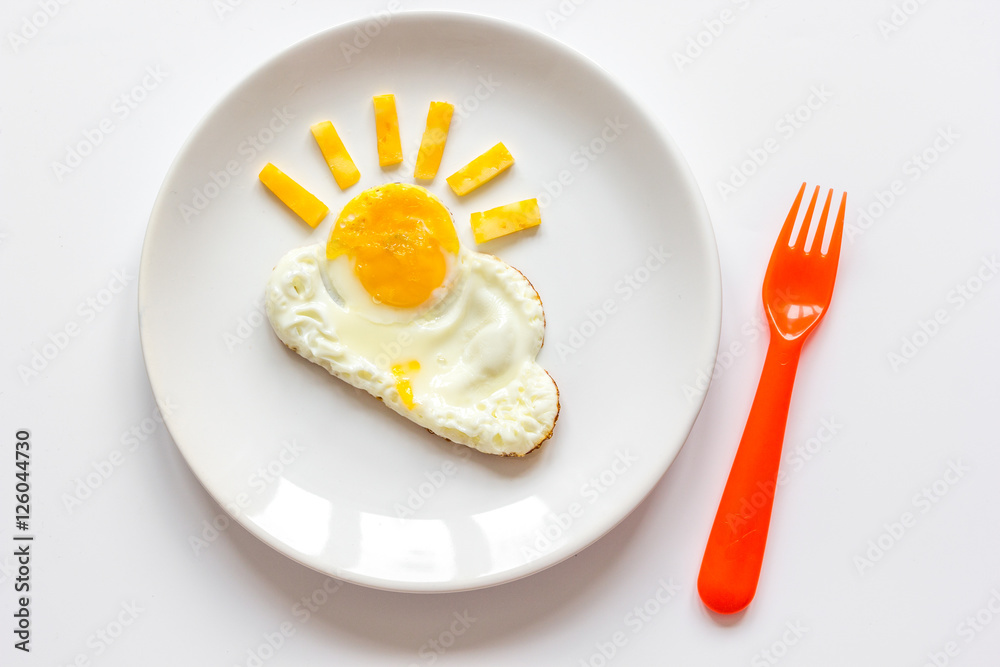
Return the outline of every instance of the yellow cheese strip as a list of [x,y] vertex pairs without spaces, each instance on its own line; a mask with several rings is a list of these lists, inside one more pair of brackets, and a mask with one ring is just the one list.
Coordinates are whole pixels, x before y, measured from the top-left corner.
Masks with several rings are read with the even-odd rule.
[[446,142],[454,107],[452,104],[444,102],[431,102],[426,125],[419,150],[414,173],[414,178],[418,179],[429,180],[434,178],[439,168]]
[[295,181],[269,162],[262,170],[259,175],[260,181],[284,203],[310,226],[314,228],[325,218],[329,210],[327,206]]
[[450,176],[446,180],[456,194],[460,196],[465,195],[491,179],[508,168],[514,163],[514,159],[502,143],[499,143]]
[[332,122],[324,121],[311,126],[312,133],[339,187],[343,190],[356,183],[360,177],[360,173],[338,134]]
[[541,220],[537,199],[533,198],[509,204],[482,212],[474,212],[471,216],[471,223],[476,243],[482,243],[518,231],[539,225]]
[[373,96],[375,115],[377,143],[380,166],[388,166],[399,163],[403,160],[394,94]]

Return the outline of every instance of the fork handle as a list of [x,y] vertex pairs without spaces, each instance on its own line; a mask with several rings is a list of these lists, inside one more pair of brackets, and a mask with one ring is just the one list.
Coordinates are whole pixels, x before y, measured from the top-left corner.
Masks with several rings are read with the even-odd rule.
[[698,581],[699,594],[706,606],[718,613],[736,613],[748,606],[756,591],[766,542],[791,394],[803,339],[786,340],[772,328],[770,340],[761,376],[744,431],[727,481],[707,544]]

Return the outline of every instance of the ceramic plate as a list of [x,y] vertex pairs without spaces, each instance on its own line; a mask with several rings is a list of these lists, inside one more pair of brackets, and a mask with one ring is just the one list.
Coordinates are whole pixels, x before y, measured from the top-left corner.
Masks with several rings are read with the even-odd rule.
[[[686,439],[702,402],[684,393],[714,361],[720,333],[721,285],[713,233],[698,189],[677,147],[600,67],[552,39],[521,27],[469,14],[398,13],[329,29],[279,54],[225,96],[197,128],[178,155],[155,202],[143,249],[139,290],[140,329],[146,366],[156,398],[173,406],[166,424],[188,464],[213,497],[254,535],[293,559],[335,577],[372,587],[405,591],[456,591],[493,585],[529,575],[579,552],[624,519],[656,485]],[[390,181],[412,182],[412,165],[432,100],[450,101],[457,106],[438,178],[427,186],[453,211],[461,243],[473,248],[469,213],[536,196],[543,210],[540,228],[481,246],[525,273],[541,295],[547,319],[546,340],[538,359],[559,384],[562,410],[552,439],[525,459],[486,456],[436,437],[291,352],[278,341],[262,312],[264,287],[274,263],[291,248],[324,241],[339,209],[362,189]],[[257,173],[270,160],[328,204],[332,214],[314,231],[295,218],[258,182]],[[501,140],[517,159],[511,171],[459,200],[443,178]],[[376,156],[372,95],[391,92],[396,98],[406,161],[399,169],[381,170]],[[332,119],[362,173],[360,182],[342,193],[332,178],[308,129],[312,123]]]

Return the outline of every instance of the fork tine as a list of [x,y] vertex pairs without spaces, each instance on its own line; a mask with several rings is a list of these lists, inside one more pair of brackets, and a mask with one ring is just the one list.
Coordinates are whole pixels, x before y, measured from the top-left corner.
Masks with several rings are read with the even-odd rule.
[[794,226],[797,216],[799,207],[807,184],[803,182],[794,201],[781,231],[778,236],[778,240],[775,247],[787,246],[791,236],[791,232]]
[[826,198],[819,222],[815,232],[812,245],[805,252],[809,252],[813,247],[816,251],[821,253],[825,234],[825,229],[827,221],[833,193],[833,189],[830,189]]
[[815,207],[820,187],[816,186],[809,204],[807,208],[803,222],[796,239],[791,247],[794,248],[801,247],[807,237],[812,217]]
[[826,255],[831,258],[834,263],[838,262],[841,245],[846,205],[847,193],[843,192],[837,217],[832,234],[829,248]]

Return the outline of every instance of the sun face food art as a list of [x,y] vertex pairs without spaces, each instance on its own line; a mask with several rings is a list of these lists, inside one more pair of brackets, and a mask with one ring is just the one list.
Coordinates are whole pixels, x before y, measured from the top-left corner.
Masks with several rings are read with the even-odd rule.
[[464,249],[459,243],[450,213],[438,199],[419,185],[389,184],[365,190],[346,205],[333,225],[326,245],[314,245],[290,251],[275,265],[266,288],[266,311],[274,331],[286,346],[339,378],[381,399],[386,406],[438,435],[489,454],[522,457],[551,436],[560,409],[556,383],[535,360],[543,341],[545,323],[541,300],[529,281],[517,270],[493,256]]

